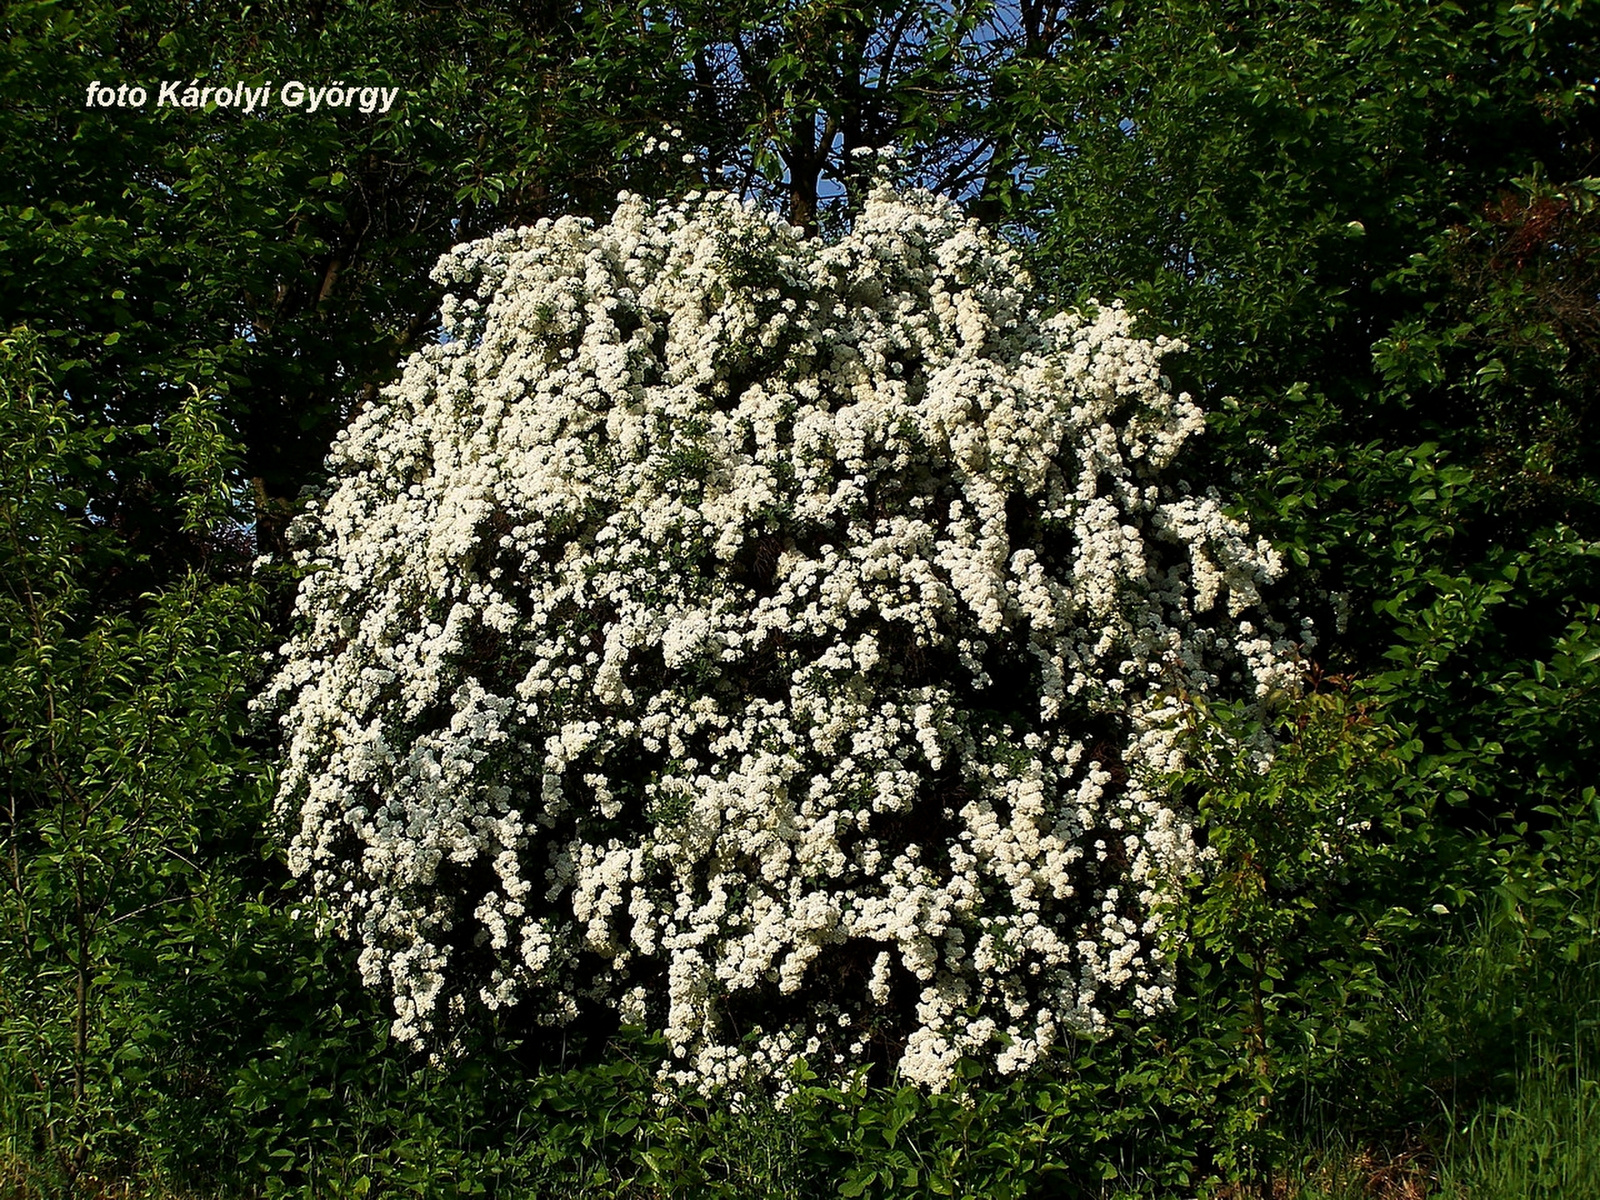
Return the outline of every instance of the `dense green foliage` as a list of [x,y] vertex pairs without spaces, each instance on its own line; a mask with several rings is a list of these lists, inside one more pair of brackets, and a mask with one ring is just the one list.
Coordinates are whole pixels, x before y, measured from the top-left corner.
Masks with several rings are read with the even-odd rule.
[[[1581,0],[1324,6],[1172,0],[1143,5],[494,5],[470,12],[408,3],[253,5],[231,12],[144,0],[122,5],[29,1],[0,9],[0,245],[4,246],[0,431],[0,1194],[91,1194],[108,1178],[231,1195],[1186,1195],[1231,1181],[1259,1188],[1405,1152],[1479,1195],[1535,1194],[1507,1154],[1543,1155],[1551,1196],[1594,1162],[1534,1129],[1577,1129],[1593,1107],[1600,846],[1600,477],[1593,398],[1600,381],[1599,9]],[[1018,236],[1050,305],[1118,296],[1191,344],[1182,369],[1212,417],[1196,482],[1218,484],[1299,564],[1298,587],[1323,636],[1308,694],[1281,714],[1279,760],[1261,776],[1212,751],[1237,714],[1206,712],[1185,783],[1216,857],[1178,904],[1186,932],[1178,1007],[1003,1085],[975,1073],[952,1094],[815,1089],[782,1113],[651,1097],[656,1045],[552,1041],[485,1025],[462,1061],[434,1066],[393,1047],[343,948],[310,938],[265,827],[272,738],[244,721],[260,652],[282,640],[282,588],[248,570],[340,425],[437,320],[427,268],[452,242],[547,214],[604,212],[618,188],[669,196],[723,177],[821,227],[847,216],[853,147],[881,147]],[[406,89],[394,115],[84,110],[88,81],[168,79],[201,68],[209,79],[350,78]],[[642,148],[675,127],[694,162]]]
[[262,772],[234,743],[242,714],[237,701],[262,636],[254,587],[193,572],[116,610],[94,604],[85,579],[122,570],[128,553],[86,508],[86,483],[105,467],[101,455],[121,439],[147,442],[129,458],[153,458],[190,485],[183,498],[189,531],[202,535],[220,516],[222,461],[215,455],[215,421],[197,399],[171,415],[167,428],[85,429],[43,387],[35,342],[18,336],[0,345],[0,539],[5,642],[0,643],[0,769],[4,769],[6,878],[0,897],[0,1072],[37,1138],[62,1160],[80,1166],[134,1135],[130,1123],[151,1093],[170,1083],[200,1029],[184,1028],[183,978],[210,952],[214,905],[236,901],[237,883],[214,877],[229,844],[253,844],[255,807],[248,802]]

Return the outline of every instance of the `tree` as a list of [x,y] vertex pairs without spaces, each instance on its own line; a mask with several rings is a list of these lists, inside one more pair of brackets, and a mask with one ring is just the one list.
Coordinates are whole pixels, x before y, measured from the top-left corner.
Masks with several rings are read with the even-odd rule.
[[[1554,428],[1565,430],[1564,480],[1532,467],[1519,486],[1567,496],[1560,508],[1504,526],[1456,540],[1464,562],[1491,536],[1522,537],[1548,517],[1592,525],[1595,513],[1577,495],[1596,470],[1581,392],[1594,353],[1582,320],[1572,321],[1590,262],[1586,177],[1596,151],[1596,98],[1589,70],[1599,17],[1583,2],[1522,6],[1402,5],[1378,1],[1314,12],[1277,4],[1119,6],[1074,27],[1061,56],[1060,151],[1039,156],[1040,183],[1032,196],[1032,262],[1062,296],[1115,295],[1191,342],[1191,370],[1213,411],[1238,412],[1217,425],[1240,468],[1264,474],[1253,507],[1322,565],[1341,572],[1355,565],[1337,546],[1368,501],[1381,508],[1388,478],[1342,504],[1331,489],[1361,486],[1339,462],[1369,443],[1394,451],[1428,441],[1475,470],[1518,457],[1506,438],[1530,449]],[[1316,545],[1306,542],[1300,504],[1333,504]],[[1501,353],[1488,344],[1518,345],[1519,366],[1488,367]],[[1247,445],[1282,440],[1278,466]],[[1515,181],[1539,177],[1541,198],[1519,198]]]
[[[1594,404],[1595,157],[1600,124],[1594,80],[1600,13],[1591,3],[1400,5],[1379,0],[1334,7],[1173,2],[1109,8],[1075,25],[1061,52],[1059,147],[1038,156],[1028,256],[1065,302],[1087,295],[1119,297],[1147,315],[1146,332],[1180,329],[1193,348],[1174,373],[1208,400],[1205,477],[1230,486],[1248,517],[1303,568],[1295,590],[1319,608],[1323,663],[1358,676],[1365,732],[1340,732],[1330,764],[1374,738],[1405,748],[1390,780],[1356,790],[1376,832],[1363,840],[1369,868],[1334,885],[1315,907],[1328,924],[1237,939],[1232,925],[1213,941],[1221,959],[1194,976],[1184,1042],[1199,1061],[1226,1061],[1229,1046],[1254,1045],[1235,1077],[1260,1079],[1259,1106],[1243,1110],[1266,1192],[1273,1162],[1268,1103],[1280,1115],[1327,1094],[1306,1030],[1338,1030],[1328,980],[1348,998],[1407,971],[1426,944],[1402,931],[1417,913],[1500,905],[1575,956],[1593,944],[1583,895],[1593,885],[1593,792],[1600,691],[1600,516]],[[1212,898],[1241,885],[1252,904],[1297,868],[1255,840],[1260,830],[1294,831],[1291,802],[1320,789],[1215,777],[1199,802],[1230,865]],[[1313,890],[1295,881],[1275,919],[1287,919]],[[1274,955],[1294,965],[1263,980],[1261,946]]]
[[1049,66],[1070,18],[1090,5],[1031,0],[1015,5],[972,0],[951,4],[885,2],[861,3],[806,2],[678,5],[686,61],[692,63],[696,130],[724,132],[708,144],[715,179],[726,173],[744,193],[754,192],[785,211],[792,223],[814,231],[825,214],[825,199],[858,203],[872,170],[865,152],[900,149],[916,182],[940,194],[971,200],[992,214],[1004,213],[1018,182],[1023,147],[1041,131],[1056,83]]
[[[149,424],[194,386],[215,397],[244,448],[243,479],[254,480],[261,540],[273,543],[283,501],[316,476],[333,433],[433,328],[438,296],[425,279],[438,254],[454,242],[559,211],[597,211],[637,174],[666,184],[684,169],[628,161],[630,148],[682,106],[686,88],[658,31],[634,25],[631,13],[522,4],[471,12],[402,2],[328,5],[257,4],[236,12],[146,0],[130,5],[62,5],[47,1],[7,6],[0,88],[7,100],[0,134],[11,156],[0,192],[0,229],[12,265],[0,287],[0,322],[31,325],[51,346],[56,382],[80,413],[124,425]],[[95,507],[132,539],[173,557],[167,483],[123,470]],[[343,82],[400,89],[390,113],[284,105],[280,88],[296,76],[317,87]],[[272,88],[255,110],[175,107],[160,100],[159,82],[181,84]],[[89,84],[144,85],[149,97],[141,109],[86,105]]]

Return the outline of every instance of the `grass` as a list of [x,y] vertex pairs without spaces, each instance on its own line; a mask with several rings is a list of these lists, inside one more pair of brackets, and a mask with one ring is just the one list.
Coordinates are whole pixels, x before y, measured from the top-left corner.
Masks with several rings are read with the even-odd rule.
[[[1426,972],[1419,969],[1395,991],[1389,1033],[1396,1073],[1376,1072],[1318,1114],[1322,1127],[1303,1142],[1303,1158],[1311,1166],[1275,1190],[1274,1200],[1581,1200],[1600,1195],[1600,950],[1591,944],[1575,961],[1553,950],[1559,939],[1512,914],[1487,914]],[[1383,1113],[1353,1139],[1363,1101]],[[1433,1110],[1423,1115],[1414,1107],[1418,1096],[1428,1098]]]
[[1482,1034],[1498,1032],[1515,1050],[1512,1069],[1478,1098],[1446,1108],[1441,1115],[1444,1133],[1438,1164],[1438,1195],[1449,1200],[1516,1200],[1600,1197],[1600,1023],[1600,966],[1593,945],[1575,962],[1540,954],[1540,932],[1505,920],[1492,927],[1469,977],[1458,982],[1455,994],[1466,1003],[1461,1015]]
[[1439,1194],[1451,1200],[1561,1200],[1600,1197],[1600,1080],[1585,1054],[1562,1053],[1570,1048],[1541,1043],[1520,1075],[1512,1102],[1481,1107],[1458,1130],[1454,1127],[1439,1171]]
[[1445,1128],[1442,1147],[1435,1151],[1423,1144],[1388,1152],[1347,1148],[1323,1154],[1322,1161],[1301,1179],[1278,1189],[1273,1200],[1584,1200],[1600,1196],[1600,1080],[1586,1059],[1570,1055],[1570,1047],[1540,1041],[1516,1080],[1514,1091],[1507,1099],[1440,1114]]

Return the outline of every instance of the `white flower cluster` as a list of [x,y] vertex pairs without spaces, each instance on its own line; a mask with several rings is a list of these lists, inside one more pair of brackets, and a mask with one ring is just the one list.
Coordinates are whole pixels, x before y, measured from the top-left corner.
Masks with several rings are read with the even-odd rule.
[[1189,693],[1263,696],[1295,686],[1293,647],[1259,605],[1280,561],[1212,499],[1182,493],[1160,477],[1203,418],[1159,373],[1169,342],[1136,340],[1120,307],[1041,319],[1013,254],[947,202],[879,187],[844,239],[829,245],[719,194],[658,208],[626,195],[607,226],[566,218],[459,247],[441,260],[445,339],[411,358],[400,380],[342,434],[331,457],[333,483],[303,518],[298,627],[264,702],[279,711],[287,746],[279,803],[292,835],[290,862],[362,951],[366,981],[393,991],[400,1039],[444,1038],[470,1006],[515,1006],[553,1024],[596,1009],[663,1031],[673,1054],[663,1075],[706,1088],[785,1076],[800,1058],[828,1074],[870,1059],[937,1089],[964,1055],[1016,1072],[1066,1035],[1102,1030],[1117,1005],[1155,1011],[1172,995],[1156,893],[1197,861],[1191,827],[1164,794]]

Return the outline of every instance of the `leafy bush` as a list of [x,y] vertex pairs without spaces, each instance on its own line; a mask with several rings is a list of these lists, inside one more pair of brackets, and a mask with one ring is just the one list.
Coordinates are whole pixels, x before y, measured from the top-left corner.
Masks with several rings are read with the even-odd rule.
[[1288,635],[1258,607],[1279,562],[1212,498],[1169,482],[1171,463],[1202,418],[1159,374],[1165,344],[1134,340],[1120,308],[1039,319],[1013,255],[947,203],[880,190],[839,243],[827,245],[720,196],[657,209],[628,198],[607,227],[566,220],[468,245],[441,261],[448,340],[411,359],[402,378],[336,444],[332,484],[305,519],[300,622],[272,691],[289,738],[279,808],[294,829],[289,857],[340,930],[361,940],[364,978],[393,990],[401,1040],[448,1034],[470,1008],[527,1005],[543,1022],[568,1023],[587,1005],[665,1032],[677,1079],[712,1084],[787,1073],[796,1064],[892,1063],[904,1078],[942,1087],[965,1054],[1017,1071],[1067,1034],[1102,1031],[1112,1002],[1153,1013],[1172,998],[1155,892],[1193,864],[1189,824],[1165,795],[1189,693],[1268,701],[1297,684]]
[[85,482],[107,469],[101,455],[121,438],[191,485],[187,509],[194,533],[220,522],[218,443],[215,421],[198,395],[172,416],[168,435],[149,429],[114,432],[83,427],[46,391],[41,354],[30,336],[15,333],[0,343],[0,680],[0,764],[6,795],[0,814],[0,1077],[6,1081],[13,1135],[69,1174],[100,1157],[132,1153],[144,1107],[170,1083],[185,1022],[176,995],[162,992],[200,948],[213,883],[207,850],[249,829],[251,794],[261,800],[263,777],[231,742],[244,716],[241,700],[257,665],[258,595],[248,584],[209,582],[192,572],[122,611],[107,607],[92,588],[123,565],[126,550],[86,502]]

